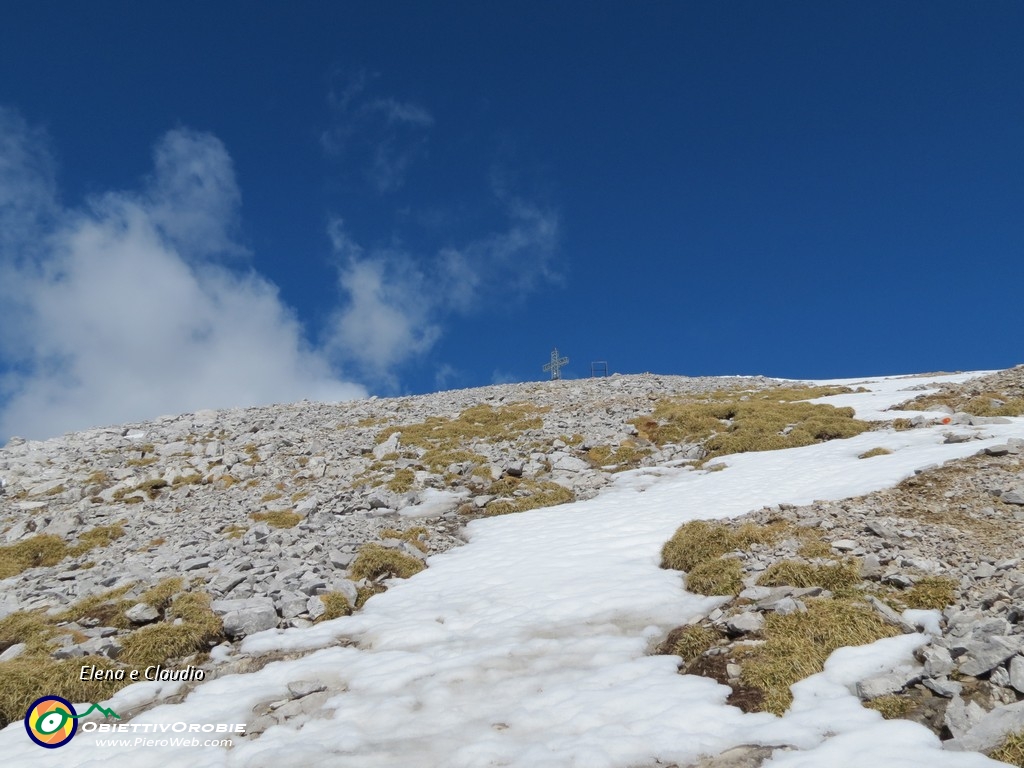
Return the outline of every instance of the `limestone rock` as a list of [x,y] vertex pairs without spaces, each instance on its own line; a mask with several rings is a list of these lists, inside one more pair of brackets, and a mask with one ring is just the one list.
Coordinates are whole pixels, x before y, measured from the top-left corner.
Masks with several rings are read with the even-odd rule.
[[125,617],[134,624],[144,624],[152,622],[159,618],[159,613],[157,609],[146,603],[137,603],[125,611]]
[[756,611],[748,611],[729,618],[726,622],[726,629],[731,636],[736,636],[759,632],[764,626],[764,619],[763,615]]
[[959,729],[959,733],[950,729],[955,738],[944,744],[945,748],[957,751],[969,751],[988,752],[995,748],[1010,734],[1024,730],[1024,701],[1000,707],[978,717],[969,717],[965,719],[970,725],[965,729]]

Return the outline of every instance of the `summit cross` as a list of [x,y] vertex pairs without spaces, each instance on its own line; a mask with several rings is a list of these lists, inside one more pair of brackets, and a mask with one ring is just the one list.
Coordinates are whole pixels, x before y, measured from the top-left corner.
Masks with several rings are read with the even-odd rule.
[[543,366],[543,371],[551,371],[551,380],[557,380],[561,379],[560,369],[570,361],[567,357],[560,357],[557,348],[553,348],[551,356],[550,362]]

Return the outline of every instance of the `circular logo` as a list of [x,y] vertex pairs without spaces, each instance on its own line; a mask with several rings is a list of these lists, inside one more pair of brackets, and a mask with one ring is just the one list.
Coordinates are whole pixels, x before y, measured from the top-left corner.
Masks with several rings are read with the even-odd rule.
[[25,728],[30,738],[38,745],[47,748],[57,748],[69,742],[77,731],[78,723],[76,718],[77,713],[70,702],[58,696],[45,696],[38,699],[29,706],[25,718]]

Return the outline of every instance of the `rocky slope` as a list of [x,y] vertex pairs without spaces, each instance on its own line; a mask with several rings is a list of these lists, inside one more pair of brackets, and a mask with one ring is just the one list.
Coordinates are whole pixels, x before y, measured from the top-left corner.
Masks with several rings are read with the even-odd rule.
[[[652,441],[650,414],[668,398],[731,390],[735,401],[781,382],[756,378],[694,378],[645,375],[586,380],[514,384],[412,397],[363,400],[333,405],[310,403],[182,415],[33,442],[12,438],[0,453],[0,665],[41,658],[78,667],[93,660],[101,669],[153,661],[177,669],[194,666],[214,676],[267,663],[237,655],[239,639],[270,627],[300,627],[353,610],[391,581],[421,569],[427,556],[459,545],[466,520],[594,496],[616,471],[639,465],[679,465],[704,459],[707,443]],[[835,595],[861,604],[893,632],[913,631],[900,608],[943,608],[938,637],[920,652],[920,665],[863,685],[862,699],[889,715],[914,718],[964,748],[989,750],[1010,731],[1024,729],[1024,581],[1018,558],[1024,538],[1024,479],[1021,442],[1011,441],[972,458],[929,469],[891,489],[848,501],[766,509],[723,525],[737,531],[750,522],[769,532],[721,554],[740,563],[733,599],[695,628],[679,628],[660,650],[684,656],[683,672],[709,675],[734,688],[733,702],[746,709],[771,708],[750,680],[749,649],[765,642],[772,617],[802,614]],[[1011,411],[1024,383],[1020,367],[942,391],[919,405],[930,413],[898,423],[899,429],[944,422],[980,426]],[[301,690],[287,705],[255,713],[250,735],[317,706],[319,691]],[[732,755],[713,765],[757,765],[766,752],[754,749]],[[22,706],[0,686],[0,722]],[[814,575],[844,565],[846,582],[815,583]],[[150,641],[166,628],[177,633],[155,651]],[[779,565],[789,562],[811,567],[781,572]],[[701,592],[694,569],[687,587]]]
[[[211,597],[228,642],[273,626],[306,626],[335,609],[320,596],[343,594],[350,610],[398,573],[393,562],[352,570],[359,551],[370,541],[417,560],[459,544],[461,524],[473,517],[592,496],[619,466],[686,461],[702,455],[699,446],[634,447],[631,418],[649,412],[657,399],[731,387],[762,388],[774,383],[764,378],[725,379],[640,375],[587,380],[515,384],[392,399],[370,399],[333,405],[309,403],[179,415],[147,422],[75,433],[42,442],[12,438],[0,452],[0,544],[4,550],[0,573],[0,620],[18,611],[46,610],[49,617],[71,618],[76,605],[88,607],[82,619],[56,622],[54,659],[96,655],[118,659],[126,639],[136,628],[171,618],[162,606],[145,602],[146,590],[174,577]],[[0,627],[0,662],[24,653],[26,642],[5,642]],[[104,626],[112,611],[87,604],[105,596],[114,602],[120,626]]]

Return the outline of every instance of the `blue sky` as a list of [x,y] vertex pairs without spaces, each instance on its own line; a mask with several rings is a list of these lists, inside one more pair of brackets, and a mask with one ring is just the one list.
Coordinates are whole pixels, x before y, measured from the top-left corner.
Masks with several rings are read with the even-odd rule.
[[742,373],[815,378],[935,370],[995,368],[1021,363],[1024,182],[1024,6],[1017,2],[429,3],[43,2],[5,7],[0,38],[0,434],[43,437],[70,429],[210,407],[374,394],[389,395],[539,378],[553,344],[571,358],[565,377],[589,376],[591,360],[607,360],[612,371],[699,375]]

